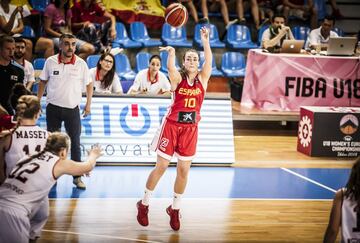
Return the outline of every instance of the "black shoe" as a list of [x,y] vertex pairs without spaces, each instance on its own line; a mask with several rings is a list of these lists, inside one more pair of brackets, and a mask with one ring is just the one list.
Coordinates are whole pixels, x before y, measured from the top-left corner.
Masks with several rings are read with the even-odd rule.
[[208,18],[206,17],[199,19],[198,22],[200,24],[209,24],[210,22]]

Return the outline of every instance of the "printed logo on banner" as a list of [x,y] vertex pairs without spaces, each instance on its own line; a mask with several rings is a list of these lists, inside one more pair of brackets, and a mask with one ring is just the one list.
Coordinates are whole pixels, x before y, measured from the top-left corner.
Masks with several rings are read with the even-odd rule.
[[299,134],[300,142],[303,147],[308,147],[310,144],[312,136],[312,126],[311,121],[308,116],[303,116],[302,119],[299,124]]
[[356,116],[351,114],[347,114],[341,118],[339,126],[341,132],[346,135],[344,138],[345,141],[351,141],[353,137],[349,136],[353,134],[358,130],[359,125],[359,121],[357,117]]
[[[129,111],[129,107],[127,106],[122,109],[122,110],[120,114],[120,124],[124,131],[128,134],[134,136],[140,136],[145,134],[148,130],[150,128],[151,120],[149,113],[146,108],[145,108],[141,106],[140,109],[141,114],[144,118],[144,122],[143,127],[137,130],[130,128],[126,121],[126,117],[128,116]],[[139,108],[137,104],[132,104],[131,107],[131,117],[138,117],[139,113]]]

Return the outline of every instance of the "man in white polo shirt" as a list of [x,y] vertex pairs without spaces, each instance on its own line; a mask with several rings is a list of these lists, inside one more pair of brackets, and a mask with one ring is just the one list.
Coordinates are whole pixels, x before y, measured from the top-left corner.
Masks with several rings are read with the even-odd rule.
[[[47,130],[51,132],[61,130],[61,125],[63,121],[66,130],[71,140],[71,159],[75,161],[81,161],[80,139],[81,129],[81,125],[79,107],[82,97],[82,88],[86,86],[87,101],[83,112],[84,116],[90,114],[91,99],[93,92],[93,86],[89,76],[89,70],[85,61],[74,54],[76,49],[76,37],[71,34],[64,34],[60,37],[59,50],[59,54],[49,57],[46,61],[43,69],[40,75],[40,81],[38,91],[38,97],[41,98],[44,92],[46,86],[47,90],[46,109]],[[74,177],[73,183],[80,189],[87,189],[81,179],[81,175]]]
[[331,30],[333,29],[335,22],[335,18],[331,16],[325,16],[325,17],[320,27],[311,31],[308,37],[305,45],[306,49],[316,49],[317,46],[320,45],[322,50],[326,50],[327,49],[327,45],[330,37],[338,37],[338,34],[334,31]]

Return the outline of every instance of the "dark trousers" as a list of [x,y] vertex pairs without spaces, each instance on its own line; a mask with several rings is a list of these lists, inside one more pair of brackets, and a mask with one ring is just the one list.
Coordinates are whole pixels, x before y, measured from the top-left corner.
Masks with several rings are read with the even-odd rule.
[[70,138],[71,142],[71,159],[80,162],[81,160],[80,139],[81,129],[81,125],[79,108],[78,106],[72,109],[58,106],[52,104],[48,104],[46,108],[46,114],[47,130],[51,132],[61,132],[61,126],[63,121],[64,123],[65,129]]

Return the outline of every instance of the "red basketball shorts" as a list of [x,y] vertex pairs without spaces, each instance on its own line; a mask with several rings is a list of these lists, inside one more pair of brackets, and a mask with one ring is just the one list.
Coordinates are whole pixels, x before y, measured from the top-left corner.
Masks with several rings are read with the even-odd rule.
[[166,159],[171,160],[174,154],[178,159],[186,161],[191,160],[195,157],[198,137],[198,128],[197,124],[187,124],[171,121],[164,119],[163,123],[156,133],[152,142],[151,145],[152,150],[156,151],[158,155]]

